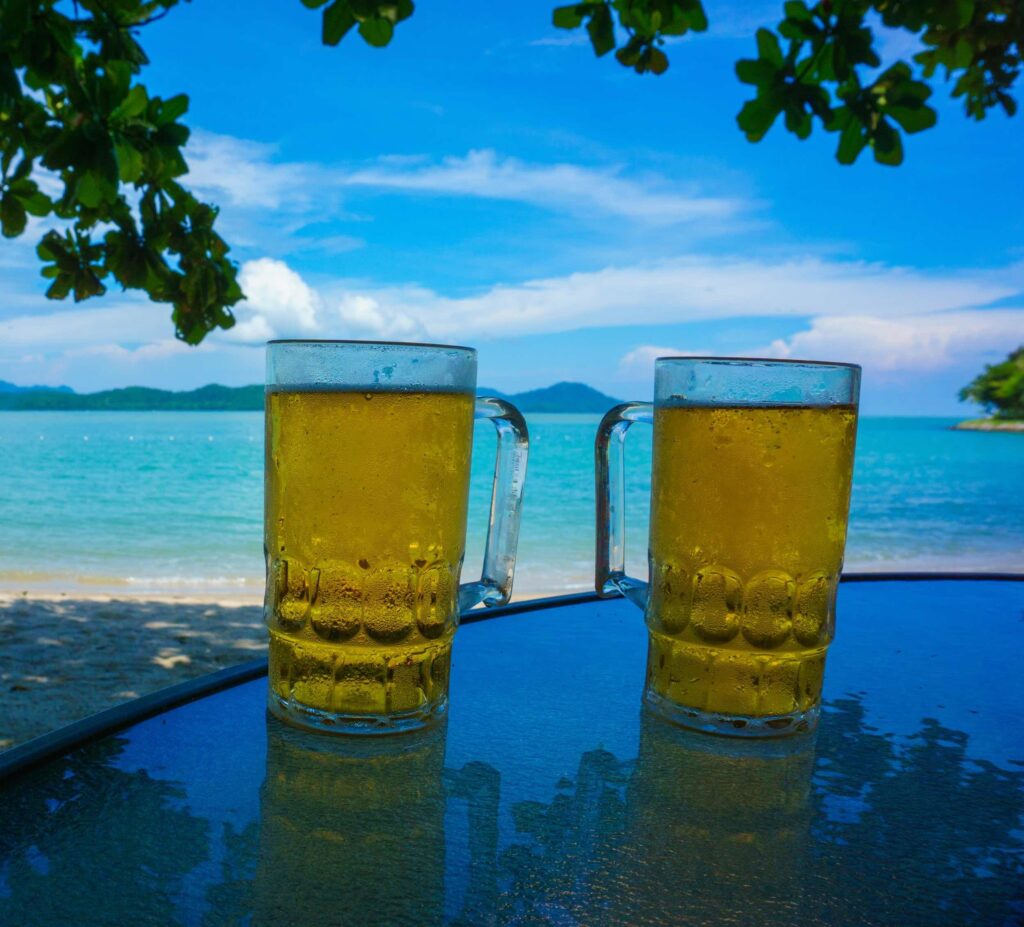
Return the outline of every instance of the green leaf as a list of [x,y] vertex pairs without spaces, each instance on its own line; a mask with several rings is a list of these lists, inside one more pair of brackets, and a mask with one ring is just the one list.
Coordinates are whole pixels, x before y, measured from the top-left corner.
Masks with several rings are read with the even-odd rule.
[[706,13],[701,3],[695,0],[692,3],[686,4],[689,8],[686,17],[688,21],[690,29],[695,32],[703,32],[707,30],[708,26],[708,21]]
[[113,60],[105,63],[104,71],[111,89],[113,100],[123,100],[129,93],[132,75],[131,65],[127,61]]
[[378,16],[365,19],[359,24],[359,32],[367,43],[374,47],[384,47],[389,43],[393,35],[394,27],[392,22],[386,18]]
[[791,106],[786,109],[785,114],[785,123],[787,130],[793,133],[802,140],[807,138],[811,134],[812,126],[812,122],[810,116],[801,108],[797,106]]
[[821,31],[812,21],[794,20],[787,19],[782,21],[779,25],[779,34],[788,39],[798,41],[805,41],[812,40],[821,35]]
[[341,40],[357,22],[346,0],[335,0],[323,13],[322,40],[325,45],[337,46]]
[[0,35],[15,37],[28,28],[35,3],[30,0],[6,0],[0,7]]
[[[849,118],[841,133],[836,155],[838,162],[845,165],[854,163],[862,150],[868,143],[861,123],[853,118]],[[849,114],[849,110],[844,109],[845,113]]]
[[105,190],[102,182],[93,171],[86,171],[80,177],[76,186],[75,191],[80,203],[89,208],[96,208],[103,202]]
[[44,236],[37,245],[36,250],[37,255],[42,261],[47,262],[55,261],[56,257],[56,253],[53,247],[53,237],[56,237],[54,232],[50,231]]
[[0,54],[0,109],[13,109],[22,95],[22,88],[16,71],[8,55]]
[[875,127],[873,141],[874,155],[876,162],[891,166],[897,166],[903,162],[903,151],[902,142],[899,132],[882,119]]
[[592,14],[588,23],[587,28],[595,54],[600,57],[615,48],[614,28],[612,18],[608,7],[601,4]]
[[922,104],[912,108],[898,105],[886,107],[885,113],[895,121],[908,133],[915,133],[933,127],[937,121],[936,111],[928,106]]
[[974,15],[975,7],[975,0],[955,0],[954,5],[957,17],[957,27],[962,28],[968,25],[971,21]]
[[66,298],[70,292],[72,284],[72,278],[68,275],[58,276],[46,291],[47,298],[57,300]]
[[179,94],[162,102],[159,119],[159,124],[162,125],[174,122],[179,117],[187,111],[189,106],[189,97],[185,94]]
[[756,38],[759,57],[779,67],[783,66],[784,60],[782,51],[776,35],[769,30],[764,28],[757,29]]
[[80,302],[93,296],[100,296],[106,293],[106,288],[100,281],[91,268],[81,269],[75,277],[73,282],[74,298],[75,302]]
[[116,143],[115,148],[115,154],[117,159],[120,181],[127,183],[132,183],[139,179],[144,167],[144,157],[135,147],[127,143]]
[[650,72],[659,75],[663,74],[669,68],[669,62],[667,56],[659,49],[652,47],[649,52],[647,68]]
[[147,252],[138,239],[131,235],[118,232],[110,232],[105,238],[107,249],[106,267],[112,272],[119,283],[125,287],[143,287],[149,275],[149,264]]
[[128,93],[122,102],[111,111],[110,117],[111,121],[120,121],[137,117],[146,111],[148,104],[148,97],[146,89],[143,85],[136,84]]
[[773,125],[780,112],[780,107],[764,97],[759,97],[745,103],[737,117],[737,122],[739,126],[745,133],[748,140],[752,142],[759,141]]
[[34,193],[18,197],[26,212],[37,217],[42,217],[49,214],[52,207],[52,203],[48,196],[40,191]]
[[7,193],[0,201],[0,228],[4,237],[13,238],[21,234],[25,229],[27,222],[26,211],[21,201],[14,195]]
[[769,63],[759,59],[742,59],[735,64],[735,70],[738,78],[741,82],[757,86],[769,83],[778,72]]
[[963,69],[968,67],[974,58],[975,49],[970,40],[965,37],[961,37],[952,50],[952,66],[957,69]]
[[31,157],[23,155],[19,163],[11,175],[12,179],[19,180],[28,177],[31,173],[33,165]]
[[553,11],[552,18],[553,25],[558,28],[571,29],[579,27],[583,21],[582,6],[580,3],[557,8]]
[[324,5],[329,0],[301,0],[304,6],[310,9],[316,9]]

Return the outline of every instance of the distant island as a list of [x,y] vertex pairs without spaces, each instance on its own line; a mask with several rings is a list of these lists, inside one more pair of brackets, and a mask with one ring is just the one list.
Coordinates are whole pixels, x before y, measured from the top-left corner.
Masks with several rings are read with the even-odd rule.
[[979,375],[959,392],[960,401],[970,401],[981,405],[991,417],[966,421],[953,426],[957,430],[1024,433],[1024,344],[1009,354],[1005,360],[997,364],[987,365]]
[[66,387],[50,389],[41,388],[15,389],[6,388],[0,391],[0,410],[29,411],[255,411],[263,409],[263,387],[256,385],[235,388],[212,384],[192,391],[177,392],[141,387],[131,387],[84,394],[77,393]]
[[602,414],[622,400],[610,397],[585,384],[563,381],[548,387],[512,394],[506,394],[498,390],[486,388],[477,388],[478,395],[494,396],[512,402],[521,412],[540,413],[585,413]]
[[982,431],[1013,432],[1024,433],[1024,420],[1006,420],[995,418],[988,418],[963,421],[952,426],[954,430]]
[[[178,392],[141,387],[133,387],[81,394],[68,387],[21,387],[0,380],[0,411],[262,411],[264,406],[264,387],[260,385],[233,387],[211,384],[195,390]],[[525,413],[602,413],[620,401],[581,383],[561,382],[548,387],[515,394],[506,394],[495,389],[479,388],[478,394],[507,399]]]

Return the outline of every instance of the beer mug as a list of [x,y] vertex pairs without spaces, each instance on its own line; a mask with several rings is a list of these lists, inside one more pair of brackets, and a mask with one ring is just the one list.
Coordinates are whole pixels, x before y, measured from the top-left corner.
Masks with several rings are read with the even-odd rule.
[[[476,397],[476,351],[463,347],[347,341],[274,341],[267,348],[265,487],[266,620],[269,630],[269,707],[273,714],[304,727],[349,733],[385,733],[419,728],[443,716],[447,704],[451,647],[461,609],[507,603],[511,593],[528,448],[527,428],[518,410],[503,400]],[[498,430],[497,459],[482,576],[475,582],[459,585],[464,553],[474,418],[489,418]]]
[[[834,632],[835,601],[844,553],[856,433],[860,367],[845,364],[717,358],[660,358],[655,365],[655,403],[626,403],[609,410],[599,427],[595,448],[597,503],[596,590],[602,597],[621,593],[645,611],[649,642],[644,701],[654,711],[683,726],[722,734],[767,736],[814,729],[819,712],[826,652]],[[623,437],[634,421],[654,424],[648,583],[625,575]]]

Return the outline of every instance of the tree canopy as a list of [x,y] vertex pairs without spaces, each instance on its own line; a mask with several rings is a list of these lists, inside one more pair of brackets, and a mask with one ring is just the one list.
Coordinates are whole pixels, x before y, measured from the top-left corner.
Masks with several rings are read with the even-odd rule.
[[1010,354],[1005,361],[994,365],[987,365],[984,371],[960,391],[959,396],[962,401],[972,401],[979,404],[996,419],[1024,421],[1024,344]]
[[[183,153],[190,131],[181,121],[190,102],[183,93],[166,99],[151,95],[139,78],[149,61],[139,39],[144,27],[169,14],[180,0],[0,0],[0,231],[10,239],[24,234],[31,216],[51,219],[37,247],[49,298],[82,300],[105,293],[108,280],[171,306],[176,336],[197,345],[210,331],[234,325],[233,305],[244,298],[227,244],[216,231],[217,207],[199,200],[181,181],[189,170]],[[903,136],[935,125],[929,80],[944,74],[969,118],[982,119],[993,107],[1015,114],[1014,86],[1021,69],[1024,40],[1024,4],[1010,0],[788,0],[777,28],[756,31],[756,56],[736,63],[736,76],[754,92],[736,118],[749,141],[758,142],[778,120],[800,140],[810,136],[815,123],[837,135],[836,159],[849,165],[868,147],[880,164],[899,165],[903,158]],[[553,27],[585,30],[598,57],[613,51],[619,63],[641,74],[660,75],[670,67],[665,47],[668,40],[709,29],[702,0],[588,0],[554,9]],[[306,7],[320,11],[322,42],[335,46],[354,29],[370,46],[383,47],[392,40],[396,27],[414,13],[413,0],[300,0]],[[883,61],[876,27],[906,31],[919,39],[920,51],[907,60]]]

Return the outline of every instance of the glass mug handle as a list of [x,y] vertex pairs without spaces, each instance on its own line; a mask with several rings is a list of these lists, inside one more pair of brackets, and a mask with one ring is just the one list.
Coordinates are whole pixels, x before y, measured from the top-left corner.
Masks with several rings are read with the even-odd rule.
[[527,463],[529,442],[527,425],[517,408],[504,400],[488,397],[477,397],[475,407],[475,418],[492,420],[497,432],[497,450],[488,529],[481,578],[476,582],[462,584],[459,588],[459,610],[465,611],[482,602],[486,606],[502,605],[509,601],[512,589]]
[[596,509],[596,537],[595,586],[597,594],[603,598],[621,594],[642,609],[646,608],[649,590],[648,583],[625,574],[625,490],[624,445],[626,433],[633,424],[639,422],[653,425],[653,404],[648,402],[627,402],[614,407],[606,413],[598,428],[595,444]]

